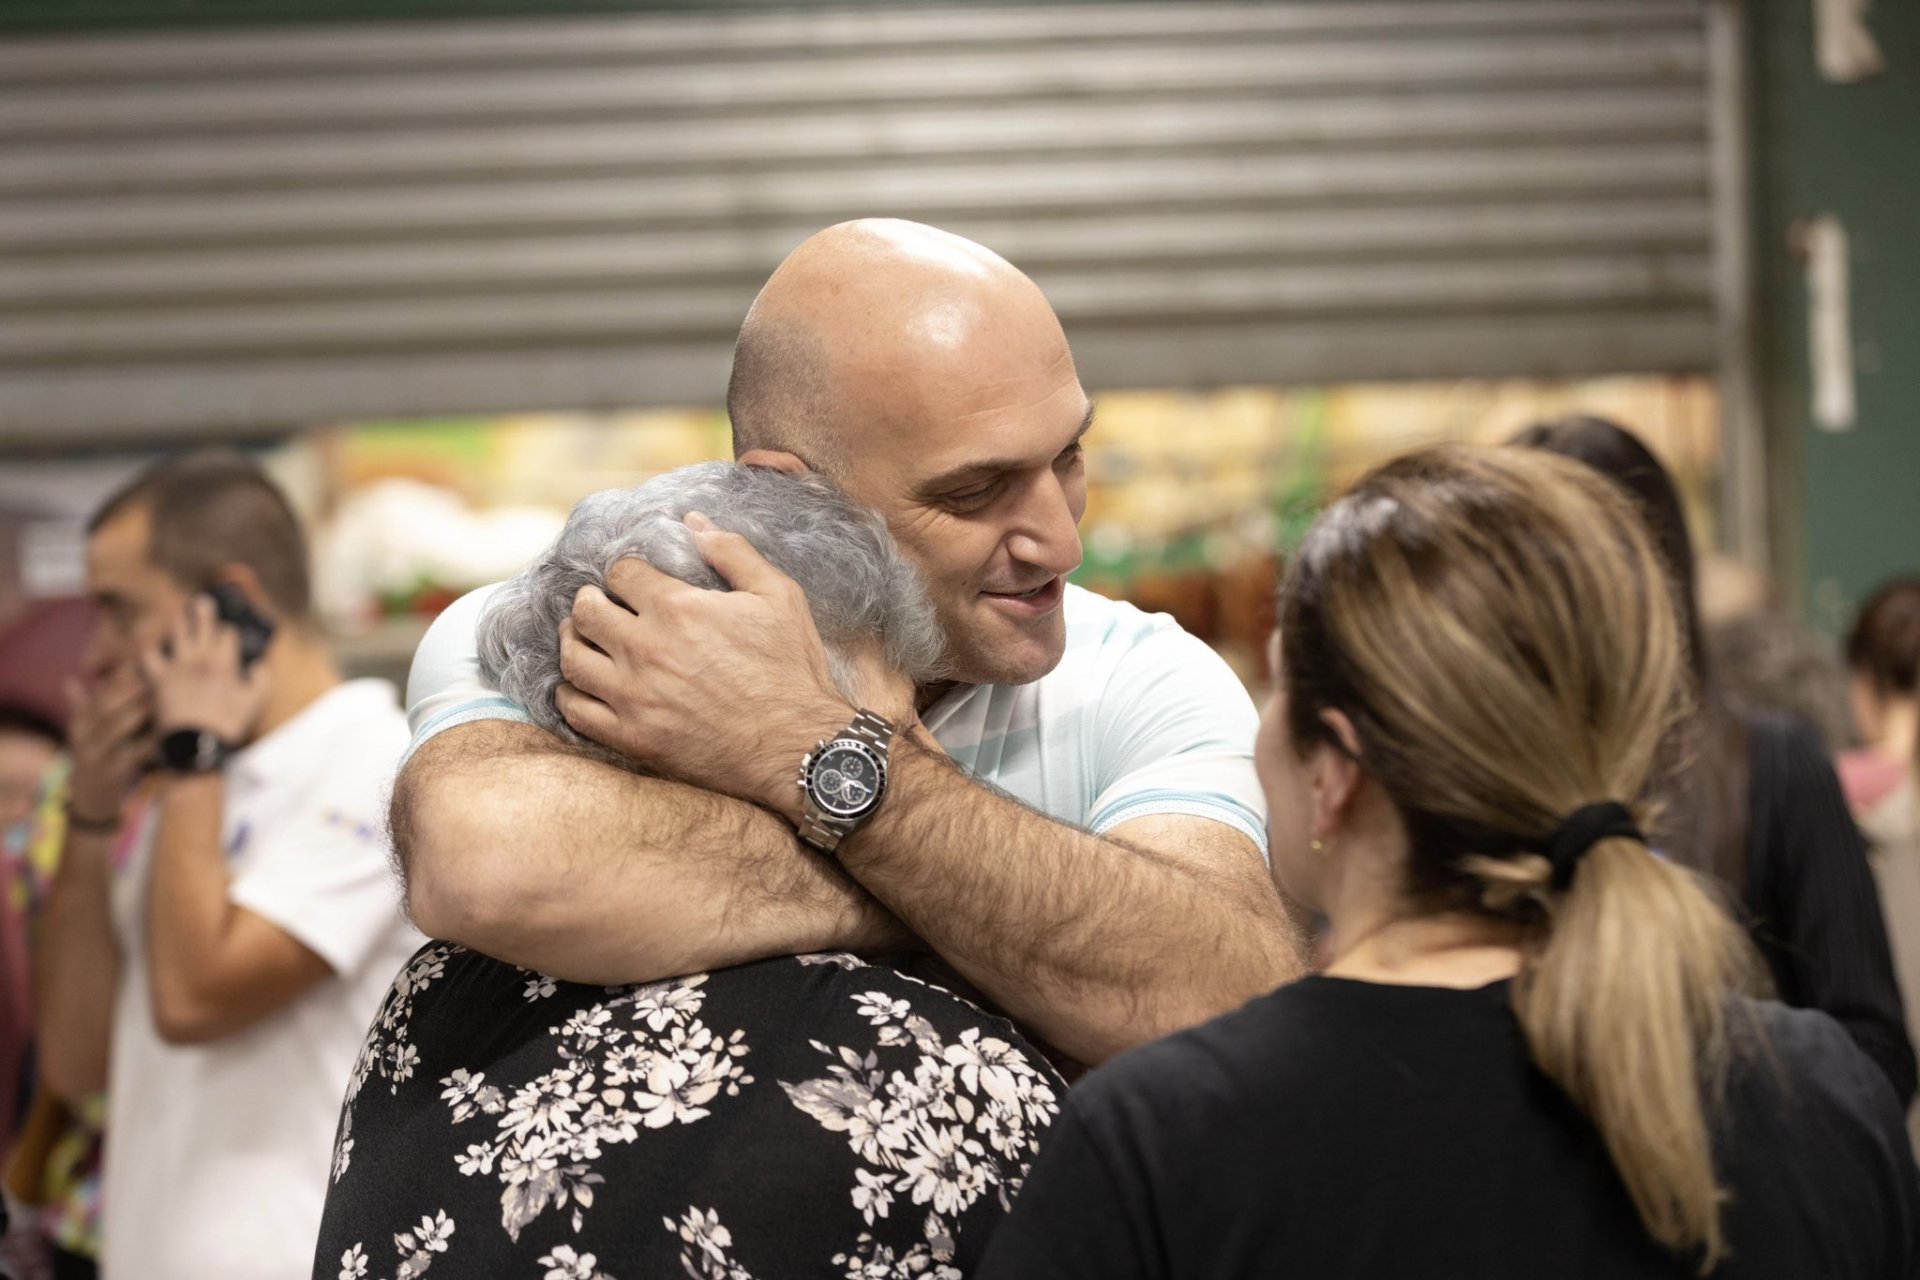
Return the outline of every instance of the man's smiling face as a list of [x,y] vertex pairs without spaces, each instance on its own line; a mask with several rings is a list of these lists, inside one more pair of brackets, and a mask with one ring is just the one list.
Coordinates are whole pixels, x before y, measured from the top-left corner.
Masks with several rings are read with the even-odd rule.
[[902,551],[922,574],[947,641],[951,678],[968,684],[1033,682],[1054,668],[1064,651],[1063,580],[1082,560],[1077,526],[1087,503],[1082,441],[1094,415],[1057,319],[1035,285],[1007,264],[954,237],[914,243],[884,276],[897,286],[858,300],[834,296],[831,324],[815,319],[834,386],[836,451],[844,461],[836,478],[852,498],[881,512]]

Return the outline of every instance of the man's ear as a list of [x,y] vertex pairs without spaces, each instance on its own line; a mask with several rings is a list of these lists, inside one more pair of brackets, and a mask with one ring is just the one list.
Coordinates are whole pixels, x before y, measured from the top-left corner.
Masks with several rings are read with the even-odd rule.
[[1332,735],[1333,741],[1316,744],[1311,777],[1313,800],[1313,824],[1316,835],[1335,833],[1347,824],[1364,772],[1360,762],[1360,741],[1356,730],[1346,713],[1330,708],[1320,712],[1320,718]]
[[800,476],[811,474],[811,468],[795,454],[783,450],[753,449],[738,457],[736,461],[745,465],[765,467],[781,471],[791,475]]

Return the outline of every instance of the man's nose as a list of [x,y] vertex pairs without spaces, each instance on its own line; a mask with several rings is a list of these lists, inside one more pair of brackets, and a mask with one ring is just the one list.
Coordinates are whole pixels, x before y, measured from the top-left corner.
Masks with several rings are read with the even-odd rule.
[[1065,483],[1057,474],[1049,472],[1032,489],[1019,515],[1019,522],[1007,542],[1009,553],[1018,561],[1043,569],[1055,576],[1069,574],[1081,564],[1082,550],[1075,514]]

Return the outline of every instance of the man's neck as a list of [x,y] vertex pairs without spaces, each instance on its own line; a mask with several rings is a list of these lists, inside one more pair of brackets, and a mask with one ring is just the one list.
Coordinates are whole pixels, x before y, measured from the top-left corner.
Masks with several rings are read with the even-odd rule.
[[915,709],[917,714],[923,714],[954,690],[962,686],[960,682],[948,680],[918,687],[915,696]]
[[283,629],[263,661],[268,662],[271,689],[252,738],[257,741],[294,718],[319,698],[342,682],[342,677],[331,655],[317,637],[298,630]]

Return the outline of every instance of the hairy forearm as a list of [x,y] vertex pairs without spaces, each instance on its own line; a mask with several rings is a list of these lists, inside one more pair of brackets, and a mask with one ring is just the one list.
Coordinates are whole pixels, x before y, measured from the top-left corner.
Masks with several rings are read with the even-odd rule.
[[754,805],[664,780],[645,777],[574,749],[533,726],[491,721],[456,727],[431,740],[410,760],[396,788],[391,832],[407,882],[409,911],[423,932],[565,979],[596,984],[654,980],[770,956],[839,948],[869,951],[899,949],[911,941],[898,922],[865,891],[797,841],[787,823]]
[[1297,934],[1258,860],[1203,856],[1159,841],[1153,846],[1097,837],[1052,820],[980,785],[915,738],[901,738],[894,747],[888,801],[841,849],[842,864],[958,970],[1023,1023],[1073,1057],[1092,1065],[1126,1049],[1227,1011],[1301,972]]
[[110,911],[110,834],[70,830],[48,898],[33,932],[33,969],[38,1031],[38,1057],[42,1075],[56,1094],[77,1104],[106,1086],[113,1014],[120,959]]

